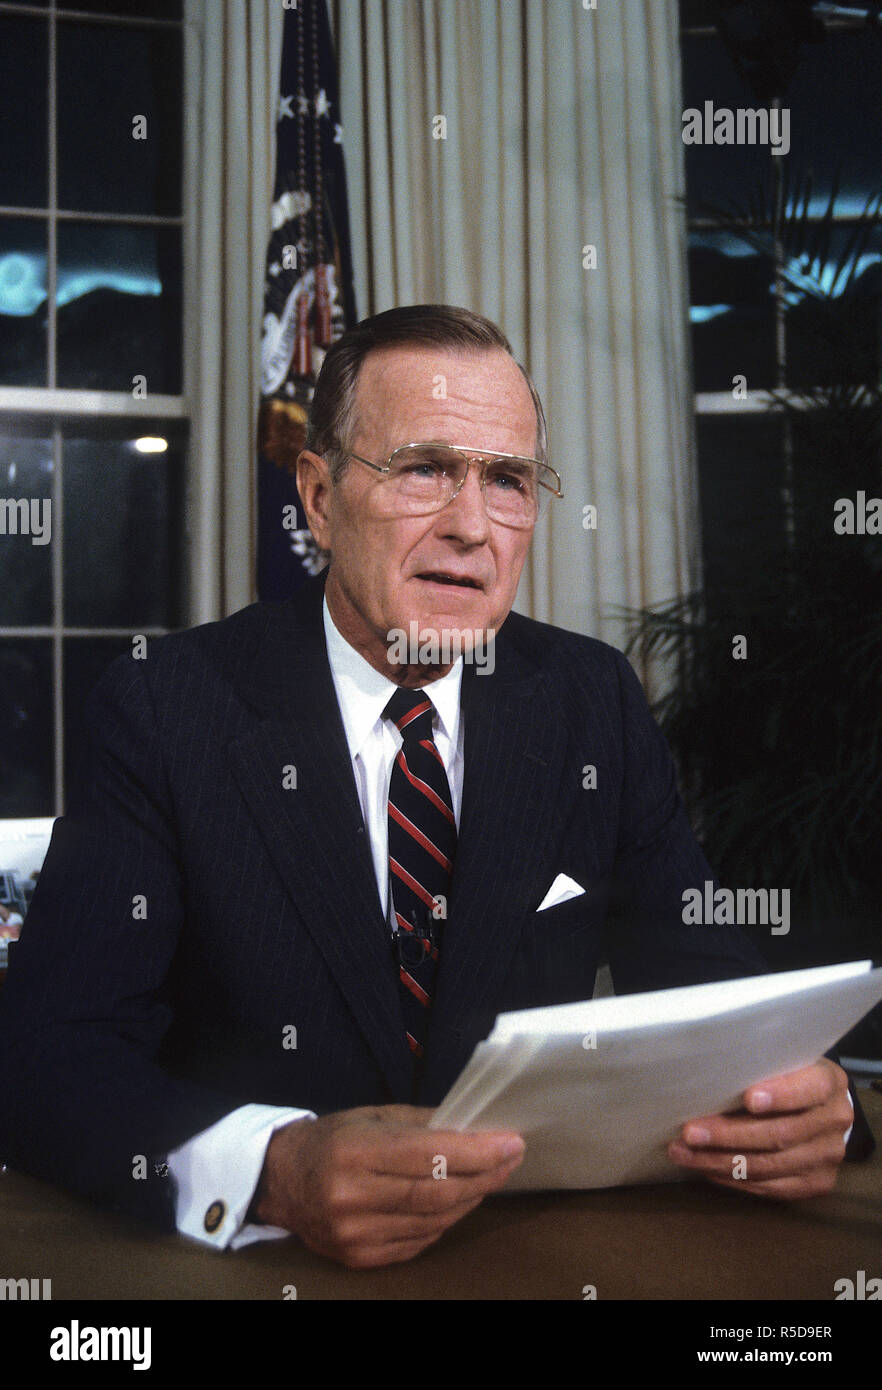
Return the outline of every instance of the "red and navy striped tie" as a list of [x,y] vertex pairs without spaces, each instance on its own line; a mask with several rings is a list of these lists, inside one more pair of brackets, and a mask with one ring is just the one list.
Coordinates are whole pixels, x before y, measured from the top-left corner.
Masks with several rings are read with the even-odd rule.
[[384,717],[393,719],[404,740],[393,766],[389,787],[388,822],[390,882],[397,937],[399,974],[407,1040],[417,1062],[423,1057],[439,954],[441,931],[444,922],[456,845],[456,828],[450,790],[444,766],[432,735],[433,705],[423,690],[398,689],[385,708]]

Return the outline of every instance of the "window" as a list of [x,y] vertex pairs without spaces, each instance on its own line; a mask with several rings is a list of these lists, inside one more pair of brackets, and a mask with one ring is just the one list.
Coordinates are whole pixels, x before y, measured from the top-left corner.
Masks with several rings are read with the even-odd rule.
[[[833,232],[830,265],[811,267],[822,283],[832,274],[832,263],[847,248],[869,197],[882,187],[878,156],[882,132],[882,31],[859,25],[861,7],[857,6],[851,23],[827,19],[815,40],[803,43],[784,103],[789,112],[788,150],[783,160],[758,143],[723,146],[708,140],[686,146],[692,336],[697,412],[748,413],[763,409],[767,388],[810,384],[814,365],[801,358],[797,327],[810,308],[809,296],[788,285],[784,324],[776,325],[775,276],[783,267],[796,275],[800,267],[785,245],[774,247],[769,220],[761,215],[774,207],[776,175],[783,175],[781,194],[786,214],[804,214],[808,242],[832,203]],[[722,10],[708,0],[681,0],[684,109],[757,108],[763,104],[736,66],[712,22]],[[867,325],[862,372],[877,375],[882,362],[877,325]],[[882,234],[877,228],[869,237],[857,273],[875,275],[882,260]],[[748,396],[733,395],[733,377],[744,371],[749,364]],[[720,224],[724,209],[743,224],[738,230]]]
[[35,0],[0,8],[0,355],[0,817],[43,817],[62,813],[69,775],[78,758],[82,701],[110,658],[131,648],[132,634],[158,634],[187,621],[182,560],[187,427],[182,360],[183,245],[183,29],[181,0]]
[[[704,572],[704,593],[675,630],[683,677],[669,706],[667,732],[688,773],[684,781],[711,862],[723,882],[785,888],[792,893],[793,935],[758,941],[765,957],[791,966],[860,957],[878,950],[879,858],[874,849],[879,813],[877,759],[880,584],[879,538],[865,516],[882,492],[882,346],[879,289],[882,278],[882,30],[871,22],[874,5],[785,6],[766,0],[740,5],[681,0],[684,121],[697,111],[705,122],[700,141],[685,141],[691,311]],[[778,143],[728,139],[727,119],[764,109]],[[771,103],[783,72],[787,76],[778,112]]]
[[[878,156],[882,135],[882,31],[867,24],[859,5],[810,26],[800,47],[783,103],[789,112],[785,157],[758,143],[724,145],[708,140],[686,145],[690,310],[698,432],[705,572],[710,590],[737,579],[738,541],[746,526],[776,527],[781,535],[793,530],[800,500],[794,496],[794,478],[801,441],[770,405],[770,393],[810,392],[812,387],[879,381],[882,370],[882,338],[876,300],[861,290],[877,282],[882,258],[882,227],[862,227],[861,215],[882,187]],[[680,0],[684,110],[760,108],[764,103],[715,26],[724,9],[709,0]],[[835,345],[814,329],[824,329],[814,287],[832,292],[841,330]],[[771,219],[778,199],[783,210],[783,235],[774,240]],[[853,273],[846,298],[844,277],[835,273],[844,259]],[[741,501],[733,508],[731,490],[737,477]],[[746,498],[754,499],[752,519],[745,514]]]

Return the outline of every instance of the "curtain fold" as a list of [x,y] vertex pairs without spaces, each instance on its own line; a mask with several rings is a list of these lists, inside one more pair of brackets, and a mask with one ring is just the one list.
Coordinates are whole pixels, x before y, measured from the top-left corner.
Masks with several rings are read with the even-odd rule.
[[255,595],[255,457],[265,265],[274,179],[275,130],[283,25],[283,8],[266,0],[185,0],[185,56],[188,99],[184,205],[191,214],[186,236],[185,385],[191,416],[189,487],[187,501],[189,621],[209,621],[250,603]]
[[[566,0],[339,0],[337,34],[358,303],[365,314],[407,302],[440,301],[463,304],[499,321],[536,381],[548,414],[551,461],[563,476],[565,496],[544,509],[516,606],[535,617],[623,645],[626,634],[618,606],[640,607],[682,594],[697,580],[698,528],[688,344],[678,19],[676,0],[622,0],[590,10]],[[645,670],[640,673],[657,694],[665,673]]]

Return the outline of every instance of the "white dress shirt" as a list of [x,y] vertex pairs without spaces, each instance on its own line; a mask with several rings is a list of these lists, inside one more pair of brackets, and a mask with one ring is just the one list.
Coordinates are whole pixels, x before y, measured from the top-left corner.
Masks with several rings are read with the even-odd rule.
[[[170,1153],[167,1162],[176,1189],[175,1204],[177,1230],[216,1248],[238,1248],[259,1240],[286,1237],[289,1231],[244,1221],[259,1180],[268,1143],[275,1130],[293,1121],[317,1118],[310,1110],[251,1103],[238,1108]],[[354,771],[361,809],[368,836],[380,900],[391,924],[387,834],[388,791],[393,763],[403,739],[393,722],[382,719],[382,712],[397,687],[372,667],[339,633],[323,600],[324,629],[330,666]],[[430,696],[435,707],[432,733],[449,780],[455,819],[459,826],[463,778],[463,733],[460,704],[463,662],[461,657],[446,675],[431,683]]]

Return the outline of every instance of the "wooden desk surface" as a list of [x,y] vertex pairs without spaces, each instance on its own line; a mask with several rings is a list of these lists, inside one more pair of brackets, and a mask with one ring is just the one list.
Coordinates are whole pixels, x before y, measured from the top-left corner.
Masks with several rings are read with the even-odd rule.
[[[133,1220],[100,1209],[27,1176],[9,1171],[0,1176],[0,1277],[52,1279],[52,1299],[281,1300],[286,1285],[295,1285],[298,1300],[511,1299],[582,1300],[585,1285],[595,1285],[598,1300],[646,1299],[835,1300],[834,1282],[864,1270],[866,1278],[882,1277],[882,1151],[867,1163],[844,1165],[836,1194],[802,1203],[779,1204],[699,1183],[559,1194],[501,1196],[488,1201],[414,1261],[371,1271],[349,1271],[306,1250],[294,1239],[264,1243],[233,1253],[215,1252],[178,1237],[157,1234]],[[882,1139],[882,1094],[862,1089],[861,1098],[878,1143]]]

